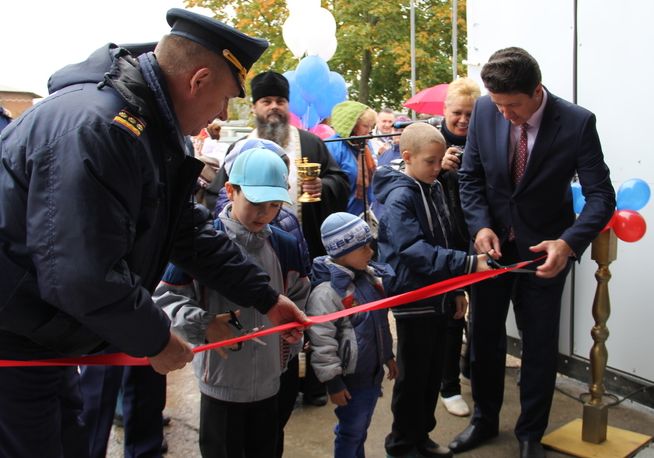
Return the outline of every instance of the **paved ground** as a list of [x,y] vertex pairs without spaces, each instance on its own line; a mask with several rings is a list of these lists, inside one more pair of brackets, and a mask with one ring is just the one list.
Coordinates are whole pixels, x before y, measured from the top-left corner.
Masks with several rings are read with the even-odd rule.
[[[190,367],[169,375],[168,403],[166,411],[173,419],[171,425],[165,429],[169,450],[167,457],[194,458],[200,456],[197,444],[199,397],[195,379]],[[332,456],[333,427],[335,420],[332,406],[312,407],[301,406],[295,409],[286,430],[285,458],[326,458]],[[518,452],[518,447],[512,431],[517,415],[518,400],[515,379],[518,368],[508,368],[505,396],[500,435],[486,446],[461,455],[465,458],[516,457]],[[627,401],[609,410],[609,425],[654,436],[654,410]],[[392,419],[390,413],[391,382],[384,381],[384,394],[377,406],[366,445],[366,453],[369,458],[384,457],[383,440],[389,430]],[[550,421],[549,432],[582,416],[582,406],[578,401],[556,391]],[[468,424],[468,419],[450,416],[439,403],[437,410],[438,425],[431,438],[445,445]],[[575,398],[588,389],[586,385],[560,375],[556,386]],[[108,457],[115,458],[122,457],[122,429],[114,427]],[[654,447],[638,452],[638,458],[654,458]],[[463,397],[470,401],[470,388],[467,381],[463,380]],[[548,450],[547,457],[557,458],[568,456]]]

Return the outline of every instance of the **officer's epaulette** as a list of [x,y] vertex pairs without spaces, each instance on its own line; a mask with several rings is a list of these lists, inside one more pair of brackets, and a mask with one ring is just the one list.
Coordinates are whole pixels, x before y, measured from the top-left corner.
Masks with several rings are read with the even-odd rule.
[[146,123],[140,118],[131,114],[131,113],[124,109],[122,109],[113,119],[113,123],[127,130],[136,136],[139,137],[146,127]]

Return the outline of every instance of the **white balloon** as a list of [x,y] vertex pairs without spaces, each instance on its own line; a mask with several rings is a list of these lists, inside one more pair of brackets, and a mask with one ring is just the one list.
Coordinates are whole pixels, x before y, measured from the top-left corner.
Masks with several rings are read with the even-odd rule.
[[306,51],[307,55],[316,55],[322,58],[326,62],[330,60],[334,55],[336,51],[337,47],[337,40],[335,35],[330,36],[322,36],[317,39],[315,38],[309,41]]
[[294,14],[291,14],[282,26],[282,35],[285,43],[295,58],[301,58],[307,50],[307,43],[305,35],[305,25],[302,19],[298,16]]
[[336,23],[334,18],[331,12],[324,8],[320,8],[316,11],[312,11],[312,15],[311,19],[312,25],[312,29],[315,34],[331,36],[336,34]]

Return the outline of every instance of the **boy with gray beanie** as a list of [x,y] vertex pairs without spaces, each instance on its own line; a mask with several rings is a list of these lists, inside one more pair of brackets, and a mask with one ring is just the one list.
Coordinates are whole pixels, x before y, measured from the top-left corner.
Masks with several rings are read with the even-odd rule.
[[[334,457],[364,456],[364,444],[372,415],[380,394],[385,364],[388,369],[388,379],[394,379],[398,372],[392,350],[392,342],[386,309],[355,313],[339,320],[314,325],[307,330],[312,343],[314,352],[311,362],[318,379],[326,384],[331,401],[336,405],[335,413],[339,421],[335,428]],[[321,226],[321,238],[327,254],[314,260],[312,274],[314,287],[307,305],[307,315],[323,315],[381,299],[385,296],[381,278],[394,275],[390,266],[371,261],[373,254],[370,244],[372,237],[368,224],[360,218],[350,213],[338,212],[327,217]]]

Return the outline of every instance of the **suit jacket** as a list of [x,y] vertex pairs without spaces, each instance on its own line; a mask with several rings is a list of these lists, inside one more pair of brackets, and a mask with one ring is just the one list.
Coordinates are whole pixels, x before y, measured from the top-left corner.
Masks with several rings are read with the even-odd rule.
[[[509,149],[510,123],[501,114],[487,95],[477,100],[471,119],[462,167],[459,173],[460,191],[462,206],[472,238],[484,227],[491,228],[503,242],[507,240],[510,226],[514,228],[519,255],[524,259],[536,257],[527,248],[544,240],[564,239],[578,258],[610,219],[615,209],[615,195],[596,129],[596,116],[587,110],[548,93],[547,100],[540,127],[531,152],[524,176],[518,186],[514,187],[510,172]],[[570,185],[575,173],[578,175],[587,203],[577,219],[573,210]]]

